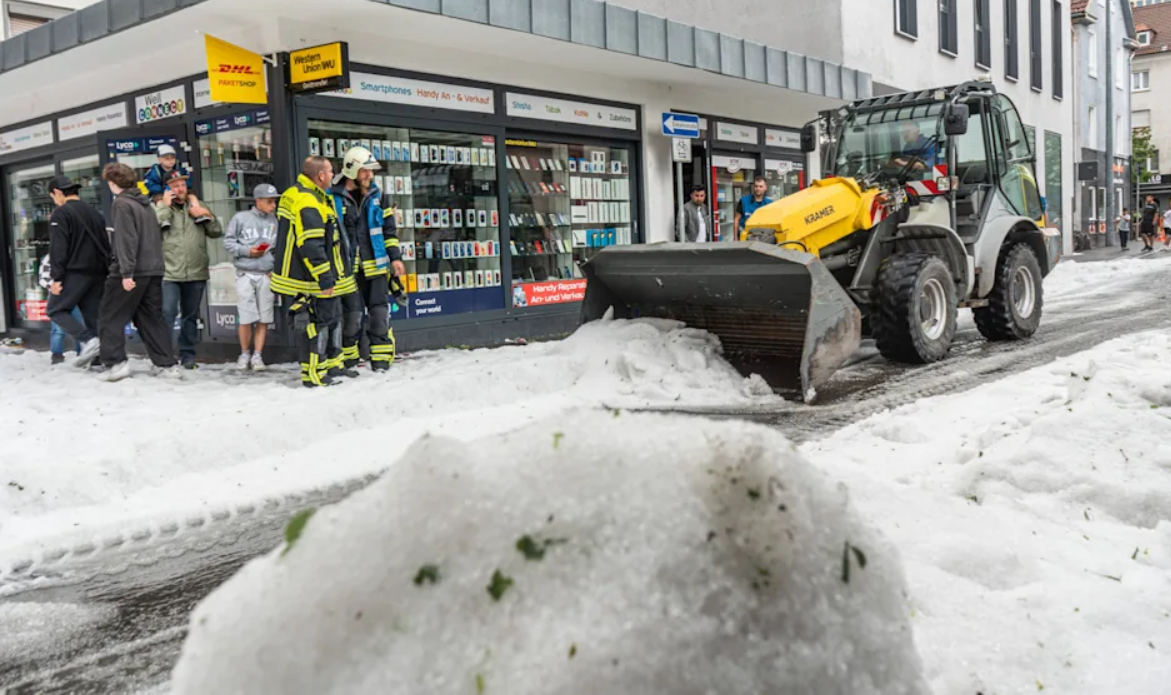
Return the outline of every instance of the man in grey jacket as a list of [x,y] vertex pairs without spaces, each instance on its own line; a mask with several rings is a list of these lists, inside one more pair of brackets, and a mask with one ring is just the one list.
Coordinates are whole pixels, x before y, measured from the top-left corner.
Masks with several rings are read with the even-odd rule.
[[677,240],[681,242],[695,243],[712,241],[713,237],[710,213],[706,203],[706,191],[702,185],[696,185],[692,187],[690,201],[682,206],[679,213],[677,223]]
[[[150,202],[137,188],[137,173],[124,163],[111,163],[104,168],[103,175],[114,198],[111,208],[111,224],[109,230],[114,254],[99,311],[100,359],[107,369],[102,376],[104,380],[114,382],[130,376],[124,329],[132,319],[156,371],[172,377],[177,375],[168,328],[164,322],[162,307],[162,286],[165,269],[160,226]],[[87,363],[85,352],[76,364],[87,368],[93,357]]]
[[238,333],[241,349],[237,369],[262,371],[266,368],[262,355],[267,335],[267,326],[274,321],[274,297],[270,287],[270,277],[274,267],[273,249],[276,242],[277,221],[275,211],[281,194],[272,184],[260,184],[254,190],[255,205],[250,210],[238,213],[231,220],[224,236],[224,247],[232,257],[236,272],[236,287],[238,311]]

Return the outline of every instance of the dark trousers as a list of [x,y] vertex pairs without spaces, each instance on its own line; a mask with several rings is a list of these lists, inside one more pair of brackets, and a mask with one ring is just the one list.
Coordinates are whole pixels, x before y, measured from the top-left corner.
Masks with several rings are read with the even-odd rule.
[[[62,292],[58,295],[50,295],[47,306],[47,313],[50,320],[71,336],[78,345],[97,337],[97,330],[105,283],[105,276],[74,273],[67,273],[62,283]],[[72,314],[74,308],[79,309],[83,320],[79,322]]]
[[337,298],[314,298],[301,296],[295,299],[289,311],[292,317],[294,336],[301,368],[301,380],[305,385],[320,386],[330,370],[340,367],[341,353],[341,300]]
[[171,336],[177,316],[181,322],[178,337],[178,350],[180,358],[184,363],[194,361],[197,346],[200,341],[199,316],[203,297],[207,283],[203,281],[185,282],[163,281],[163,316]]
[[394,360],[395,352],[393,333],[389,324],[389,276],[383,275],[367,278],[362,272],[356,276],[359,291],[342,298],[345,304],[343,322],[343,359],[347,367],[356,366],[360,356],[359,347],[364,337],[368,343],[371,363],[373,368],[386,368]]
[[128,292],[123,289],[121,277],[109,277],[106,282],[99,313],[100,360],[107,368],[127,360],[124,327],[133,320],[153,364],[159,367],[171,367],[176,363],[171,354],[171,342],[168,328],[164,322],[162,310],[162,290],[163,282],[161,277],[148,277],[135,278],[136,287]]
[[1125,249],[1128,247],[1128,243],[1130,234],[1129,230],[1119,230],[1119,235],[1121,248]]

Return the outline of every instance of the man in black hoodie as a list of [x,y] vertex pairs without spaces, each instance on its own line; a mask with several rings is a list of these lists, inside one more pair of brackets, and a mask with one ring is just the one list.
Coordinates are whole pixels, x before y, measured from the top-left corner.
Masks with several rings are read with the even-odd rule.
[[[78,198],[79,185],[64,176],[54,178],[50,194],[58,208],[50,216],[50,247],[49,260],[51,284],[47,312],[50,319],[72,337],[81,350],[78,361],[89,365],[99,354],[97,330],[103,288],[111,254],[103,218],[97,210]],[[72,315],[75,308],[79,309],[83,320],[79,321]]]
[[111,208],[111,224],[109,228],[114,252],[100,310],[100,352],[102,364],[107,368],[102,377],[107,381],[118,381],[131,375],[126,353],[124,327],[133,319],[157,374],[179,377],[175,360],[171,355],[170,332],[163,319],[162,285],[165,268],[162,246],[162,235],[157,217],[150,202],[137,188],[138,178],[134,170],[122,163],[111,163],[104,168],[103,175],[114,198]]

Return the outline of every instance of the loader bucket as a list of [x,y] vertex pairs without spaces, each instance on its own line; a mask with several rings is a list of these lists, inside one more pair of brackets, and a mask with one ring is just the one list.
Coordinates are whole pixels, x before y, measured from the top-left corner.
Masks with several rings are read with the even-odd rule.
[[816,256],[758,242],[724,242],[707,244],[672,243],[605,248],[582,267],[588,282],[583,307],[583,322],[599,319],[613,306],[615,318],[655,317],[673,319],[712,333],[721,340],[725,358],[743,374],[759,373],[777,391],[808,399],[858,349],[861,339],[861,315],[855,303]]

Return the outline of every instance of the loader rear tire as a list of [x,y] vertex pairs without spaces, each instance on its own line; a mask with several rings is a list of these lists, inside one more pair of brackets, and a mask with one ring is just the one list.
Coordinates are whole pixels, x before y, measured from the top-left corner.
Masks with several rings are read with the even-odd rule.
[[954,280],[946,263],[937,256],[921,253],[907,253],[888,257],[879,268],[876,285],[878,293],[870,316],[877,346],[882,355],[892,361],[914,364],[925,364],[942,360],[949,352],[955,335],[958,310]]
[[988,297],[988,306],[973,310],[975,322],[980,333],[989,341],[1011,341],[1027,339],[1035,333],[1040,324],[1043,306],[1042,272],[1035,253],[1031,247],[1023,242],[1004,248],[998,261],[994,286]]

